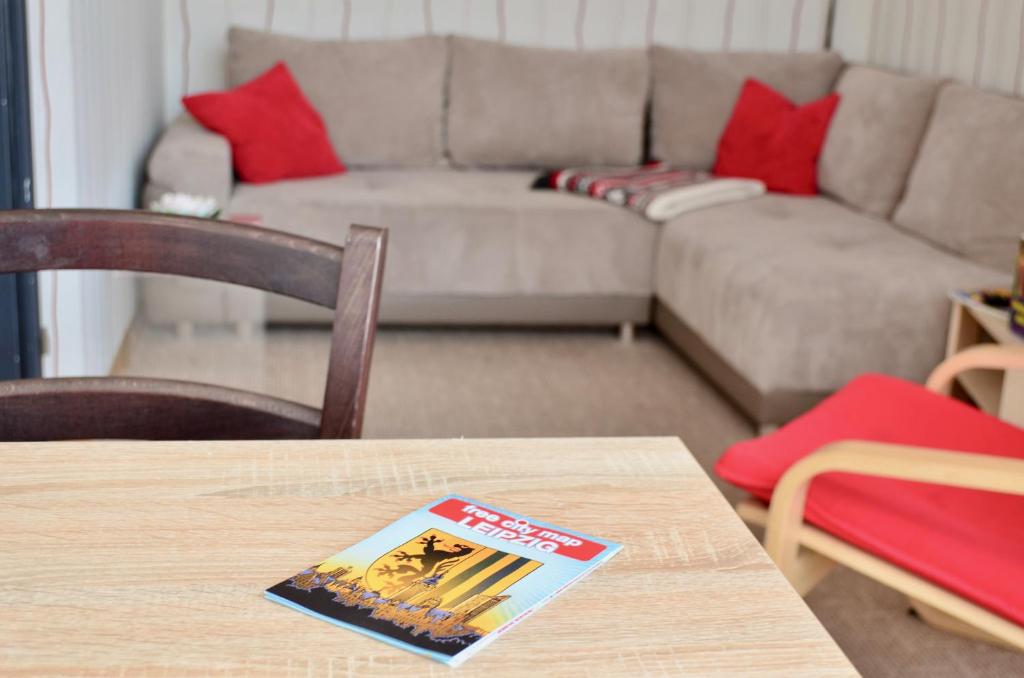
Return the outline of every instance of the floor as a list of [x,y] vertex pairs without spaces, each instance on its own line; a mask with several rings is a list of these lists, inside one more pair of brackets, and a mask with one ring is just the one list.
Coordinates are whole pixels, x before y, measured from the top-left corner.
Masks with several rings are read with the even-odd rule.
[[[365,437],[396,438],[674,435],[680,437],[709,472],[717,456],[731,443],[754,435],[752,426],[656,334],[641,332],[630,346],[619,343],[612,332],[429,330],[387,329],[379,332],[374,358],[364,431]],[[940,678],[959,676],[1024,676],[1024,655],[965,640],[929,628],[908,614],[904,598],[846,569],[831,574],[806,601],[862,674],[867,677]],[[329,337],[325,330],[295,329],[272,330],[243,340],[227,329],[199,328],[191,339],[180,339],[170,330],[138,326],[132,329],[118,362],[117,373],[199,380],[264,392],[313,405],[321,404]],[[733,501],[740,493],[719,483],[726,496]]]

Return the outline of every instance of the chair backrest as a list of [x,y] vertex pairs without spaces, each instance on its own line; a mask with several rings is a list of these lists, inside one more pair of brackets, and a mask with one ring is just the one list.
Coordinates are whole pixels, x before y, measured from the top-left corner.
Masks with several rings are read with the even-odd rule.
[[[171,274],[227,282],[289,296],[335,310],[324,404],[320,412],[292,403],[222,387],[147,379],[56,379],[3,382],[0,390],[0,439],[14,440],[98,437],[153,438],[185,438],[193,430],[208,438],[303,437],[351,438],[360,436],[378,309],[387,235],[385,229],[351,226],[344,248],[264,228],[234,223],[137,211],[83,210],[15,210],[0,212],[0,273],[77,269],[104,269]],[[217,421],[198,424],[187,419],[216,411]],[[163,410],[184,421],[157,421],[150,413]],[[91,398],[87,414],[76,402]]]

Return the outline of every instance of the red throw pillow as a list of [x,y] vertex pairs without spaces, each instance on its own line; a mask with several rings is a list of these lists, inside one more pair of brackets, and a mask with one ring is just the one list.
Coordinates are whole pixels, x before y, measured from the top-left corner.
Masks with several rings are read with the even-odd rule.
[[234,168],[242,182],[263,183],[284,179],[344,173],[345,169],[333,150],[324,124],[319,114],[306,98],[284,63],[279,62],[260,76],[229,91],[206,93],[184,97],[181,103],[204,126],[227,137],[231,144]]
[[747,79],[719,144],[714,173],[721,176],[751,178],[764,181],[768,190],[796,194],[817,194],[817,161],[833,114],[839,102],[839,94],[833,93],[816,101],[798,106],[776,91],[755,79]]

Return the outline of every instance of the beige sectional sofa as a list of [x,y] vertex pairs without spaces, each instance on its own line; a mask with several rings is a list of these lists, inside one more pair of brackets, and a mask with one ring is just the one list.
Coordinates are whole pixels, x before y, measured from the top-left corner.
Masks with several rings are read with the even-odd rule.
[[[423,37],[385,43],[317,42],[232,28],[229,38],[228,81],[237,85],[283,58],[324,118],[333,143],[351,171],[343,175],[256,185],[234,183],[228,142],[184,116],[173,122],[150,155],[145,201],[169,190],[214,195],[230,214],[257,214],[267,226],[340,243],[350,222],[382,225],[391,229],[381,314],[384,323],[610,325],[653,322],[759,423],[783,422],[860,372],[879,371],[919,380],[942,355],[950,289],[1008,283],[1015,240],[1024,229],[1024,103],[954,84],[846,65],[834,54],[705,53],[665,48],[576,52],[523,48],[460,38]],[[650,156],[698,168],[711,167],[716,144],[744,78],[755,76],[802,103],[837,89],[843,96],[818,167],[822,195],[812,198],[777,195],[691,212],[659,226],[608,204],[529,188],[541,168],[598,163],[631,164]],[[181,305],[170,282],[145,280],[143,302],[152,318]],[[265,311],[269,321],[308,322],[327,318],[290,299],[269,298]]]

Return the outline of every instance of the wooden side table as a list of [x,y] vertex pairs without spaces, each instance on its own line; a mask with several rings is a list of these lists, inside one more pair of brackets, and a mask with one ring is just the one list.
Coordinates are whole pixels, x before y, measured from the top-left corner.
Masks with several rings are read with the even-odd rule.
[[[1024,371],[973,370],[959,375],[952,395],[972,403],[982,410],[1018,426],[1024,427]],[[984,343],[1011,344],[1024,345],[1024,340],[1010,330],[1007,311],[970,303],[957,295],[951,295],[952,307],[946,353],[948,357],[971,346]]]

